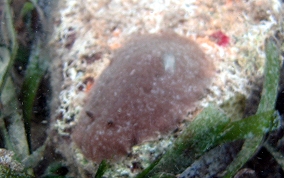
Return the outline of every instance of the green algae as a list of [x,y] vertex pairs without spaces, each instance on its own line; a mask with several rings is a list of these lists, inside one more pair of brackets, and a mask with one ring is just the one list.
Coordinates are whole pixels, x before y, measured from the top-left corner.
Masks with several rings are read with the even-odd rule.
[[[280,73],[280,61],[279,59],[280,55],[280,51],[277,45],[277,42],[271,38],[266,41],[265,45],[266,59],[264,75],[265,78],[263,88],[261,99],[258,107],[257,114],[261,117],[257,120],[263,123],[270,119],[272,119],[268,117],[262,117],[264,113],[274,111],[277,94],[278,89],[278,85]],[[255,135],[255,137],[246,140],[244,144],[242,149],[232,163],[228,166],[226,175],[223,177],[231,177],[251,158],[256,152],[260,147],[263,141],[265,133],[267,133],[269,130],[266,130],[264,125],[263,127],[263,134]],[[271,122],[272,126],[270,130],[277,128],[275,127],[278,125],[273,123],[277,123],[276,117],[274,116],[275,119]],[[258,125],[256,126],[260,127],[263,125]]]

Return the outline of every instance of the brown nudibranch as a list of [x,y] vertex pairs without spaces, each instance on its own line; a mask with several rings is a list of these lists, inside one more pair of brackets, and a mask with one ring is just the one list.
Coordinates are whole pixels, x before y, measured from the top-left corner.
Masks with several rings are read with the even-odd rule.
[[144,141],[154,139],[160,134],[166,134],[178,127],[180,122],[203,94],[214,73],[214,67],[211,61],[206,58],[203,52],[196,43],[186,38],[173,34],[161,34],[159,35],[144,35],[136,37],[128,42],[121,48],[117,50],[110,65],[105,69],[88,95],[86,103],[80,115],[78,123],[72,132],[72,137],[76,144],[81,150],[85,157],[98,163],[104,159],[112,159],[116,160],[127,154],[133,145],[139,144]]

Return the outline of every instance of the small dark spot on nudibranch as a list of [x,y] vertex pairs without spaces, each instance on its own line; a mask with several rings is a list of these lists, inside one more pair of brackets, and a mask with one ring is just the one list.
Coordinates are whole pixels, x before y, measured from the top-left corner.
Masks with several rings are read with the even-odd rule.
[[151,86],[147,86],[142,88],[145,93],[150,93],[152,89],[152,87]]
[[156,139],[161,134],[168,134],[178,127],[182,120],[190,110],[193,110],[196,101],[203,95],[215,72],[212,61],[208,60],[203,52],[196,43],[186,38],[173,34],[157,34],[155,35],[144,35],[135,37],[115,52],[111,64],[105,69],[88,94],[83,110],[80,115],[79,120],[72,134],[72,138],[76,144],[81,150],[85,157],[98,163],[105,159],[111,159],[116,160],[129,153],[133,145],[140,144],[145,141]]
[[131,141],[131,145],[133,146],[137,144],[138,144],[138,140],[137,136],[133,135],[135,136],[132,136]]
[[113,127],[114,126],[114,122],[112,121],[108,121],[107,124],[108,127]]
[[90,118],[93,119],[94,118],[94,114],[90,111],[86,111],[86,115]]

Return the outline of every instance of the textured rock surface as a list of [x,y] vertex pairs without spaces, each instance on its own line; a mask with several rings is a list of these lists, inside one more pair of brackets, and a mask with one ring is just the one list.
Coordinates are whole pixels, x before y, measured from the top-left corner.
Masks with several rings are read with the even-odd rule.
[[161,134],[165,134],[178,127],[179,122],[184,118],[189,110],[193,107],[195,102],[201,97],[214,72],[213,64],[208,60],[196,43],[185,38],[172,34],[165,34],[161,35],[148,35],[136,37],[116,52],[110,65],[102,74],[91,90],[87,97],[87,101],[82,111],[77,125],[72,133],[72,137],[77,145],[82,151],[86,158],[99,162],[103,159],[117,159],[122,155],[126,155],[132,146],[154,138]]

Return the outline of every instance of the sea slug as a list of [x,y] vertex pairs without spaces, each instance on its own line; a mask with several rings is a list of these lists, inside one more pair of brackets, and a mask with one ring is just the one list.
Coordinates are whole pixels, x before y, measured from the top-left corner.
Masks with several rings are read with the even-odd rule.
[[166,134],[178,127],[180,122],[184,119],[190,109],[194,108],[194,103],[202,96],[214,73],[214,68],[212,61],[208,60],[203,52],[196,43],[186,38],[173,34],[157,34],[153,35],[144,35],[137,37],[129,41],[121,48],[117,50],[110,64],[103,72],[87,96],[87,100],[72,134],[73,139],[86,158],[98,163],[104,159],[111,159],[116,160],[127,154],[130,150],[132,146],[156,138],[160,134]]

